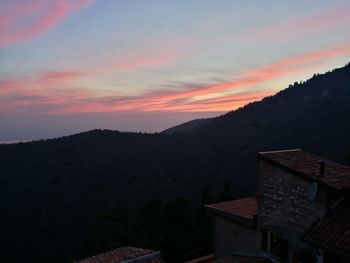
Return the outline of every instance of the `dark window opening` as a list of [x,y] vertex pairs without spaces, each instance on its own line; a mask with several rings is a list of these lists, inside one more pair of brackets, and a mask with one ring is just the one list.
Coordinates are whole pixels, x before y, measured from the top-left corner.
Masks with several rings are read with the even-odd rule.
[[268,247],[268,232],[267,230],[263,230],[262,233],[262,250],[266,252],[269,252]]
[[270,253],[274,255],[280,259],[282,263],[283,262],[287,262],[288,252],[288,241],[276,235],[275,233],[271,232],[270,239]]
[[280,237],[276,234],[272,232],[265,230],[264,230],[260,233],[262,233],[262,250],[274,256],[279,259],[282,263],[287,262],[288,258],[288,242],[287,240]]

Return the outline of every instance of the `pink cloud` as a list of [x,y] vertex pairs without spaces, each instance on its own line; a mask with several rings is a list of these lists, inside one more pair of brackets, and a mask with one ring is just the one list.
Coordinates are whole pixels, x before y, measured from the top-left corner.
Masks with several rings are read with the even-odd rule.
[[[5,96],[14,98],[2,106],[0,110],[11,110],[16,111],[33,107],[37,110],[37,114],[67,114],[76,113],[99,112],[137,111],[142,112],[157,111],[210,112],[229,111],[250,102],[273,94],[275,90],[256,91],[256,87],[270,80],[281,78],[312,69],[318,62],[350,54],[350,43],[282,60],[260,68],[246,72],[238,79],[234,81],[210,86],[206,85],[191,85],[183,87],[176,91],[155,90],[147,94],[131,97],[118,96],[114,93],[103,97],[98,90],[70,89],[53,88],[59,83],[63,85],[75,80],[96,74],[106,74],[106,70],[111,66],[104,66],[91,72],[77,72],[73,71],[57,72],[50,72],[30,82],[0,81],[0,98]],[[136,67],[160,63],[166,63],[167,59],[155,56],[154,58],[145,58],[138,61],[134,60],[114,64],[114,70],[126,70]],[[21,99],[16,98],[15,94],[22,94]],[[45,107],[39,107],[40,103],[47,106],[45,111]],[[208,100],[208,96],[219,96]]]
[[0,4],[0,30],[0,47],[3,47],[19,43],[22,43],[33,39],[39,37],[52,29],[67,18],[72,12],[82,9],[92,4],[95,0],[30,0],[26,1],[15,1],[17,2],[6,1]]
[[[17,79],[0,79],[0,111],[15,111],[17,112],[24,108],[41,104],[53,107],[47,107],[47,111],[41,113],[49,113],[53,114],[59,110],[63,113],[66,109],[73,110],[77,112],[84,112],[89,111],[89,107],[97,108],[102,112],[104,105],[99,108],[100,100],[95,98],[101,96],[99,89],[93,91],[84,89],[69,88],[71,84],[80,80],[92,77],[100,77],[109,74],[114,74],[135,69],[171,63],[180,58],[176,51],[170,55],[165,55],[161,52],[147,56],[135,58],[139,52],[132,51],[121,58],[116,58],[90,70],[82,70],[50,71],[42,74],[36,77]],[[115,96],[105,99],[106,103],[109,101],[115,101]],[[45,109],[43,106],[35,109]],[[122,98],[123,102],[127,99]]]
[[249,37],[254,39],[265,40],[269,40],[273,39],[277,41],[289,41],[293,39],[297,39],[306,36],[328,31],[335,28],[344,26],[350,22],[350,6],[348,3],[347,5],[326,11],[326,12],[316,14],[301,18],[294,19],[286,22],[282,22],[267,28],[263,28],[249,33]]
[[75,80],[92,75],[93,74],[89,72],[69,71],[57,71],[53,72],[48,72],[40,76],[35,82],[35,84],[45,87],[49,88],[51,86],[68,83]]
[[207,86],[199,87],[193,90],[185,91],[159,96],[154,96],[148,104],[148,108],[156,104],[161,104],[166,105],[170,102],[178,99],[187,100],[197,96],[204,96],[227,91],[231,91],[256,85],[266,82],[266,81],[304,71],[307,66],[318,61],[350,54],[350,44],[347,44],[315,52],[305,55],[298,56],[290,59],[283,60],[261,68],[244,73],[239,80],[212,86]]
[[[130,101],[129,100],[124,103],[119,103],[114,107],[108,108],[111,110],[129,110],[152,111],[170,111],[177,110],[200,111],[204,110],[209,111],[231,110],[236,107],[244,105],[247,102],[255,95],[260,98],[272,94],[273,91],[259,94],[253,91],[249,92],[249,89],[270,80],[302,72],[313,67],[314,63],[324,60],[342,56],[350,54],[350,44],[345,44],[340,46],[318,51],[277,62],[259,69],[249,71],[243,74],[237,81],[219,84],[212,86],[198,86],[194,89],[176,92],[171,92],[159,95],[153,92],[150,96],[145,96],[141,98]],[[227,101],[235,99],[235,95],[224,96],[219,99],[211,99],[200,102],[191,102],[191,99],[200,96],[212,95],[224,92],[237,90],[243,88],[250,93],[251,97],[244,101]],[[238,100],[240,96],[236,95]],[[178,105],[174,105],[177,101]]]
[[117,58],[116,61],[108,62],[103,65],[92,70],[78,71],[71,70],[69,71],[54,71],[45,73],[38,77],[34,82],[37,85],[48,88],[54,86],[68,84],[71,82],[86,78],[93,77],[98,77],[109,74],[122,72],[150,66],[167,64],[175,61],[179,57],[175,54],[169,55],[155,54],[148,57],[140,58],[136,59],[132,57],[125,57],[119,61]]

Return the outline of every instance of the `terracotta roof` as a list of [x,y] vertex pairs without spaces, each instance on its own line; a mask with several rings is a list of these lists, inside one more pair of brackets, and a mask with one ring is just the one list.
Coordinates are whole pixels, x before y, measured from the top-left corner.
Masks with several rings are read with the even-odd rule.
[[319,221],[308,231],[304,238],[305,241],[310,243],[320,248],[328,251],[338,256],[350,259],[350,201],[344,201],[339,205],[329,214]]
[[200,258],[185,262],[186,263],[267,263],[272,262],[266,258],[262,257],[254,256],[241,256],[237,255],[229,256],[215,260],[212,255],[207,256],[203,257]]
[[268,259],[260,257],[250,256],[229,256],[214,262],[223,263],[263,263],[272,262],[268,260]]
[[228,214],[231,214],[250,219],[253,219],[254,216],[257,215],[257,201],[255,197],[249,197],[247,198],[237,199],[235,200],[207,205],[205,206],[208,208],[212,210],[216,210],[224,212]]
[[210,263],[215,262],[214,259],[213,255],[211,254],[209,255],[208,255],[194,259],[193,259],[189,261],[183,262],[186,263]]
[[[328,160],[318,156],[299,149],[295,149],[293,150],[262,152],[258,153],[259,158],[283,169],[305,178],[305,179],[312,180],[337,190],[350,190],[350,167]],[[320,175],[320,160],[325,160],[325,171],[324,175]]]
[[112,250],[106,252],[77,262],[75,263],[119,263],[123,262],[128,263],[134,262],[155,263],[161,263],[163,262],[160,256],[160,253],[155,251],[132,247],[123,247]]

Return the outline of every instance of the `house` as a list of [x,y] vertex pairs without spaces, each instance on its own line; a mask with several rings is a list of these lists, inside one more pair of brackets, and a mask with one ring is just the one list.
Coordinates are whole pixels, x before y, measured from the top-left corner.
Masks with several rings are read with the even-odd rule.
[[210,258],[204,257],[196,262],[207,263],[221,262],[230,263],[267,263],[274,262],[272,258],[266,253],[261,250],[261,234],[257,227],[257,221],[258,209],[256,196],[208,205],[205,207],[212,216],[213,233],[212,237],[213,241],[213,253]]
[[350,182],[350,167],[333,162],[299,149],[290,150],[263,152],[258,153],[258,166],[259,170],[257,192],[256,196],[206,206],[213,219],[213,253],[214,259],[235,255],[242,255],[266,258],[272,262],[349,262],[350,256],[350,211],[349,204]]
[[232,248],[238,251],[255,251],[259,249],[259,233],[257,230],[257,202],[255,197],[249,197],[247,198],[219,203],[205,206],[212,215],[213,233],[213,252],[214,258],[222,258],[232,253]]
[[148,250],[139,248],[131,247],[124,247],[111,250],[106,252],[98,255],[87,258],[75,263],[164,263],[159,252],[152,250]]

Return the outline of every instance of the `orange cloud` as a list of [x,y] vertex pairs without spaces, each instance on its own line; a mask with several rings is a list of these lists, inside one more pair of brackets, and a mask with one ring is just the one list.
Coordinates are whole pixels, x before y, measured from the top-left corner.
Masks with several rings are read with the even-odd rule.
[[222,98],[214,99],[209,99],[201,101],[192,102],[188,104],[170,105],[163,105],[155,106],[149,109],[144,110],[147,111],[173,111],[196,112],[207,112],[214,111],[212,112],[221,111],[229,111],[235,108],[240,107],[250,102],[260,100],[265,97],[273,95],[277,90],[272,90],[268,91],[263,91],[251,92],[250,94],[246,94],[240,95],[241,94],[226,96]]
[[298,56],[297,57],[281,61],[259,69],[244,73],[239,80],[233,82],[225,83],[208,87],[199,88],[195,90],[180,92],[173,94],[152,97],[152,98],[146,101],[145,106],[153,108],[154,104],[159,105],[167,105],[172,101],[181,99],[186,100],[199,96],[203,96],[228,91],[232,91],[243,88],[250,87],[260,84],[273,79],[278,78],[298,72],[302,71],[310,64],[322,60],[345,55],[350,53],[350,44],[343,45],[325,50],[314,52],[310,54]]
[[[96,74],[104,74],[109,67],[98,69],[92,72],[54,72],[48,73],[29,84],[6,81],[0,82],[0,86],[5,87],[0,89],[0,94],[12,95],[7,90],[12,89],[21,91],[24,96],[22,100],[13,100],[11,109],[22,107],[28,107],[42,103],[47,106],[47,110],[37,111],[41,114],[65,114],[89,112],[145,111],[159,111],[210,112],[229,111],[253,101],[273,94],[275,90],[264,90],[256,91],[256,87],[261,85],[268,81],[292,75],[312,68],[317,62],[350,54],[350,43],[280,61],[261,68],[246,72],[238,79],[234,81],[211,86],[205,85],[191,85],[183,87],[178,91],[167,91],[161,90],[138,96],[128,97],[118,96],[111,94],[102,98],[98,91],[71,90],[49,89],[43,92],[34,88],[39,83],[41,88],[45,84],[66,83],[72,80]],[[154,63],[165,63],[169,58],[160,57],[148,58],[133,61],[123,64],[116,63],[114,69],[128,69]]]
[[92,4],[95,0],[32,0],[28,1],[21,1],[15,2],[7,1],[0,3],[0,21],[1,25],[0,34],[0,47],[3,47],[27,41],[38,37],[46,33],[59,24],[73,12],[84,8]]

